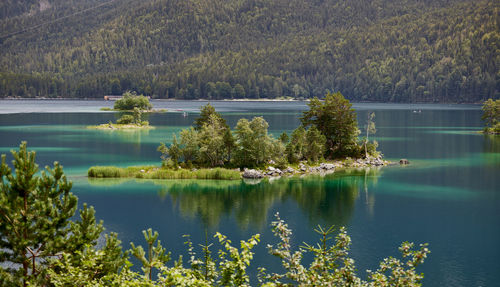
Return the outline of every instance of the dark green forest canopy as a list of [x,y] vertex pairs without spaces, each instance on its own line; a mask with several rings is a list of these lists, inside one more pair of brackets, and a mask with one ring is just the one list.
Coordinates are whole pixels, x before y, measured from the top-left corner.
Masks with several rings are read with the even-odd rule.
[[164,0],[131,0],[117,1],[95,0],[24,0],[20,1],[3,1],[0,5],[0,97],[101,97],[107,94],[120,94],[128,90],[156,98],[196,99],[259,98],[291,97],[301,99],[324,95],[328,91],[341,91],[346,98],[356,101],[412,102],[479,102],[500,96],[500,55],[499,2],[480,0],[404,0],[351,0],[345,1],[323,0],[240,0],[192,0],[186,1]]

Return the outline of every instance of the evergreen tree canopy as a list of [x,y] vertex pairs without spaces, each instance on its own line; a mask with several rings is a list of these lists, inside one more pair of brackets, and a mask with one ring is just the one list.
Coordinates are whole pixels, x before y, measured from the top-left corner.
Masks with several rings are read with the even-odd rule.
[[[324,96],[326,90],[341,91],[346,98],[357,101],[402,102],[481,102],[489,98],[498,99],[500,79],[498,75],[500,36],[498,18],[499,1],[483,0],[344,0],[325,0],[319,1],[285,0],[234,1],[226,0],[160,0],[150,1],[52,0],[36,1],[32,0],[14,1],[0,2],[0,83],[0,97],[58,97],[97,98],[130,90],[155,98],[195,99],[266,98],[288,97],[300,99]],[[100,6],[76,15],[75,11]]]
[[70,192],[72,185],[67,179],[60,164],[55,162],[53,168],[48,167],[38,175],[38,166],[35,162],[35,151],[28,152],[26,141],[20,145],[19,151],[12,151],[14,172],[6,163],[6,156],[2,154],[0,169],[0,237],[0,286],[17,286],[29,283],[43,282],[48,260],[65,252],[72,253],[85,250],[88,245],[94,246],[103,229],[102,223],[96,223],[93,208],[85,205],[80,212],[80,221],[70,221],[77,209],[77,197]]

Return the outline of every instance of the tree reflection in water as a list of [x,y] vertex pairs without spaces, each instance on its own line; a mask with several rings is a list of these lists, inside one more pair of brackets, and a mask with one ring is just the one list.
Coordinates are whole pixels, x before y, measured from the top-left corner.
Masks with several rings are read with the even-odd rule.
[[273,180],[265,179],[259,182],[194,180],[171,181],[157,180],[153,182],[161,187],[159,193],[160,197],[170,196],[174,205],[183,216],[191,218],[200,218],[207,227],[216,227],[222,216],[233,214],[241,229],[246,229],[250,225],[259,228],[265,228],[268,213],[275,202],[293,201],[303,210],[311,222],[323,221],[338,226],[346,225],[352,216],[356,200],[361,194],[367,205],[369,211],[373,209],[374,201],[374,196],[368,193],[368,188],[376,183],[381,171],[373,168],[369,169],[344,171],[324,176],[314,175],[303,177],[280,178]]

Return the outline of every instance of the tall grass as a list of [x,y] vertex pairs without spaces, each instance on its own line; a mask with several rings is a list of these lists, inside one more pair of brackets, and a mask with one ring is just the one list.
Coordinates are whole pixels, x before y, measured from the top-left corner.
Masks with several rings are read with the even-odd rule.
[[127,177],[128,175],[125,169],[113,166],[94,166],[88,169],[88,176],[90,177],[103,178],[114,178]]
[[181,169],[176,170],[170,169],[160,168],[149,166],[144,166],[121,168],[113,166],[93,166],[88,171],[88,176],[96,178],[115,178],[128,177],[150,179],[204,179],[227,180],[241,179],[240,171],[234,170],[222,168],[206,169],[193,170]]

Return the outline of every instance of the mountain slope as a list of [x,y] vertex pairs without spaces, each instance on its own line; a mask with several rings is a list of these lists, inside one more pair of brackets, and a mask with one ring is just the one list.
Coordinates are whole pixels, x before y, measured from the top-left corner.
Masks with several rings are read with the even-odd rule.
[[[358,0],[344,1],[322,0],[313,1],[283,0],[194,0],[186,1],[164,0],[67,1],[53,0],[47,10],[2,19],[0,71],[0,96],[25,96],[100,97],[104,94],[119,93],[131,89],[154,97],[188,99],[204,98],[217,99],[236,97],[271,98],[286,96],[298,98],[321,96],[328,90],[339,90],[350,99],[359,100],[401,102],[475,102],[499,96],[500,76],[498,71],[500,43],[498,20],[500,3],[493,1],[432,1]],[[37,27],[16,34],[16,27]]]

